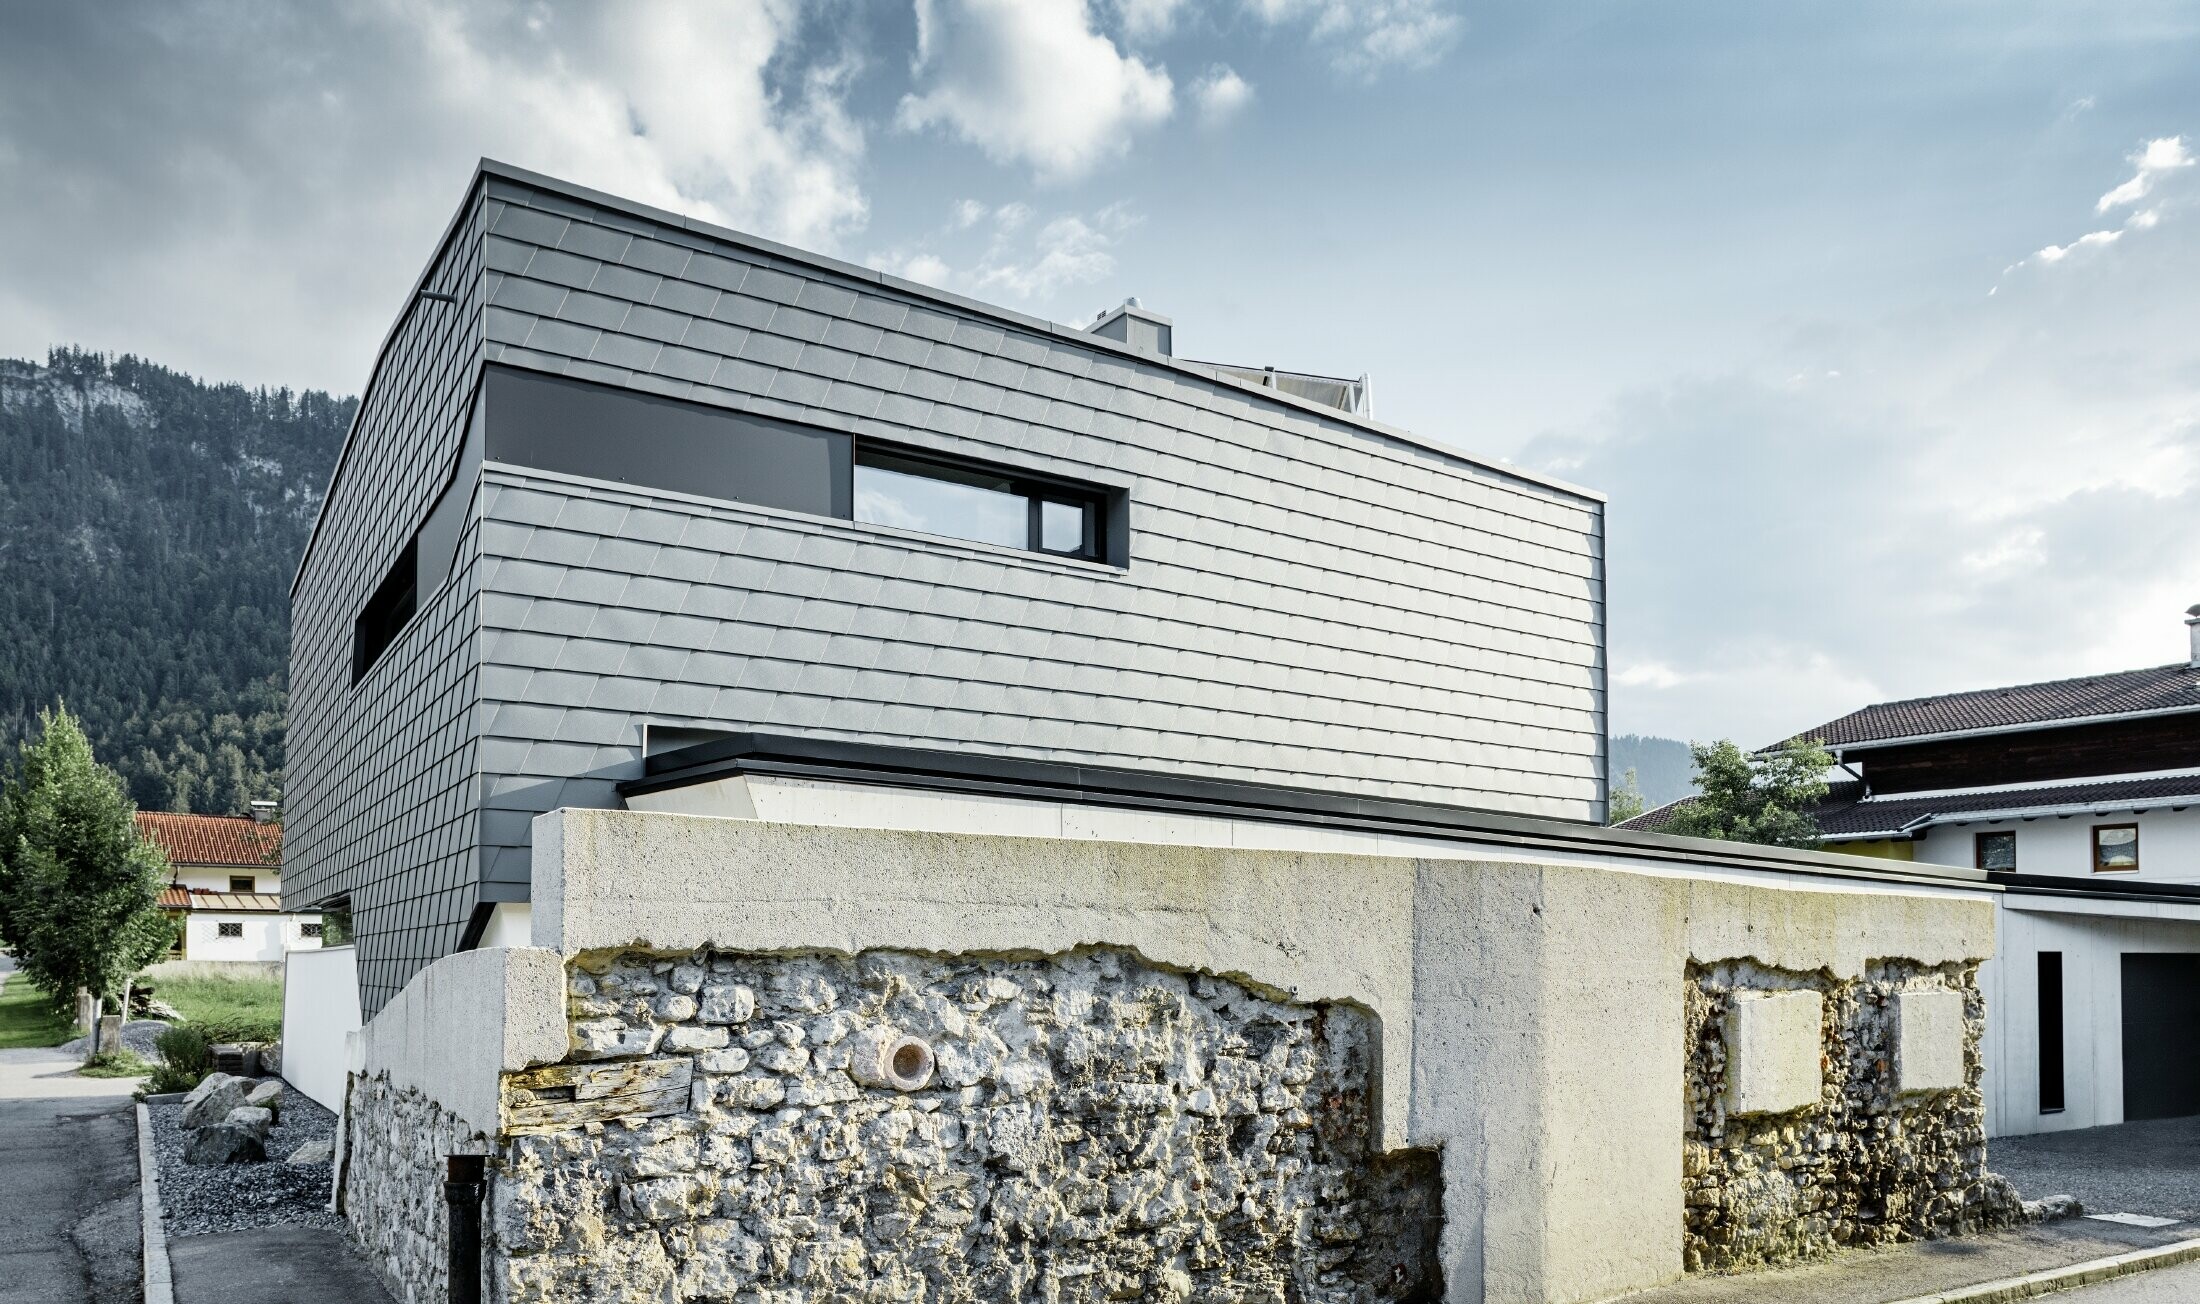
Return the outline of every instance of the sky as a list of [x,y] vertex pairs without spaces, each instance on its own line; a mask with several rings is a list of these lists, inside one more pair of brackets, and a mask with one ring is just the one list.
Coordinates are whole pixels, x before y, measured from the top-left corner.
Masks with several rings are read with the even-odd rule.
[[358,392],[378,342],[484,155],[1074,324],[1130,296],[1174,318],[1181,355],[1371,378],[1377,417],[1480,456],[1532,467],[1605,492],[1612,731],[1769,742],[1873,701],[2182,661],[2185,610],[2200,594],[2200,3],[1483,4],[1452,0],[757,0],[717,5],[387,1],[121,0],[19,7],[0,46],[0,356],[40,357],[57,342],[139,355],[216,380]]

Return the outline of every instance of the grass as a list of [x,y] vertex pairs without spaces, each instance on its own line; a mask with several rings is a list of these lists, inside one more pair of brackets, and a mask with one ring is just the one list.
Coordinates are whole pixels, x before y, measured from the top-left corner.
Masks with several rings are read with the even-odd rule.
[[282,1021],[282,983],[279,973],[261,967],[239,968],[178,963],[156,966],[147,975],[157,998],[175,1007],[185,1021],[203,1028],[214,1041],[279,1041]]
[[80,1076],[95,1078],[134,1078],[147,1076],[153,1072],[153,1066],[128,1049],[100,1054],[88,1059],[79,1071]]
[[56,1046],[73,1039],[76,1031],[70,1018],[54,1007],[45,995],[17,973],[6,977],[0,991],[0,1049]]

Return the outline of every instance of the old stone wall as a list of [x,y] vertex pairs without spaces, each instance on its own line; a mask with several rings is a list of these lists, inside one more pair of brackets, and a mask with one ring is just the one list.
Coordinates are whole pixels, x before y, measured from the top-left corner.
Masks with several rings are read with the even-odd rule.
[[1294,1003],[1223,978],[1166,971],[1118,950],[1095,950],[1037,959],[946,959],[883,951],[851,957],[585,953],[569,969],[572,1053],[566,1063],[505,1075],[503,1151],[492,1180],[491,1252],[498,1299],[514,1304],[585,1299],[795,1301],[860,1298],[991,1301],[1092,1299],[1357,1301],[1439,1299],[1440,1182],[1433,1152],[1375,1153],[1380,1027],[1357,1008]]
[[398,1304],[442,1304],[447,1299],[447,1216],[443,1185],[447,1155],[490,1153],[490,1140],[414,1089],[394,1087],[385,1075],[354,1076],[349,1085],[339,1166],[339,1199],[352,1235]]
[[[2020,1202],[2008,1182],[1987,1171],[1979,1043],[1985,1015],[1974,964],[1921,965],[1897,960],[1873,961],[1856,981],[1789,972],[1740,960],[1689,967],[1685,996],[1687,1029],[1684,1259],[1690,1271],[1732,1269],[1823,1255],[1837,1249],[1957,1234],[2010,1224],[2021,1217]],[[1822,1001],[1816,1098],[1795,1109],[1733,1114],[1738,1070],[1733,1017],[1738,1004],[1772,994],[1815,992]],[[1900,1013],[1906,1007],[1913,1024],[1908,1083],[1946,1081],[1956,1085],[1905,1090]],[[1923,1027],[1926,1015],[1943,1012],[1961,1028]],[[1905,993],[1927,995],[1904,1005]]]

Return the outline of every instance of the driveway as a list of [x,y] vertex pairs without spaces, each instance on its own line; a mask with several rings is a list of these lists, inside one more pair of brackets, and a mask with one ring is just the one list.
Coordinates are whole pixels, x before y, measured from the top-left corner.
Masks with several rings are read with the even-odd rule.
[[[13,1304],[133,1304],[138,1300],[141,1265],[136,1132],[130,1097],[134,1081],[77,1078],[74,1058],[49,1049],[0,1050],[0,1218],[0,1292]],[[12,962],[0,955],[0,986],[11,980]]]
[[2191,1225],[2182,1235],[2200,1235],[2200,1117],[2187,1117],[1990,1140],[1987,1166],[2012,1180],[2027,1197],[2071,1193],[2083,1203],[2088,1214],[2127,1213],[2168,1218]]

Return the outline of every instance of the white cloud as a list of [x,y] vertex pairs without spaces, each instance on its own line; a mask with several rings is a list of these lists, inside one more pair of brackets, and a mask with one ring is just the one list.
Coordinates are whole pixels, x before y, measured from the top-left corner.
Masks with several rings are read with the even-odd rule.
[[2050,245],[2041,249],[2031,256],[2032,260],[2045,264],[2059,263],[2074,253],[2088,249],[2101,248],[2115,243],[2122,235],[2122,230],[2100,230],[2083,235],[2068,244],[2060,246]]
[[965,199],[956,204],[950,228],[958,230],[968,229],[984,219],[991,210],[987,205],[977,200]]
[[1618,671],[1614,677],[1614,684],[1624,687],[1662,690],[1676,688],[1687,682],[1693,677],[1680,672],[1661,661],[1636,662]]
[[905,130],[944,129],[979,147],[994,162],[1029,166],[1041,181],[1071,181],[1127,151],[1135,134],[1168,119],[1174,107],[1173,86],[1166,69],[1124,53],[1094,28],[1085,0],[916,0],[918,48],[913,67],[920,89],[902,99],[895,120]]
[[928,285],[943,288],[948,286],[953,276],[952,270],[946,262],[935,254],[922,250],[872,256],[865,261],[872,268]]
[[2115,207],[2136,202],[2146,197],[2164,174],[2192,166],[2194,159],[2181,136],[2153,140],[2131,158],[2136,170],[2131,178],[2100,197],[2095,210],[2104,213]]
[[[0,60],[0,351],[40,352],[55,340],[133,351],[215,378],[356,390],[381,336],[455,206],[476,159],[486,155],[783,241],[831,251],[865,226],[864,133],[844,104],[854,67],[793,0],[702,7],[559,7],[514,0],[351,0],[343,5],[241,6],[225,0],[123,0],[99,7],[43,6],[15,15]],[[98,114],[67,111],[88,96],[104,107]],[[85,257],[50,257],[60,238]]]
[[1215,64],[1192,86],[1192,94],[1203,124],[1212,127],[1224,125],[1235,118],[1252,102],[1254,95],[1253,87],[1227,65]]
[[1314,44],[1329,49],[1333,63],[1342,71],[1370,77],[1389,68],[1422,69],[1433,65],[1447,53],[1461,32],[1461,20],[1445,0],[1244,0],[1245,7],[1259,20],[1271,26],[1305,23]]
[[1178,14],[1185,6],[1185,0],[1111,0],[1125,37],[1135,42],[1151,41],[1167,35],[1173,29]]
[[999,229],[1005,232],[1014,232],[1024,226],[1034,214],[1030,206],[1019,201],[1013,201],[1000,207],[993,214],[994,220]]
[[1122,204],[1115,204],[1089,218],[1069,214],[1051,220],[1038,230],[1029,248],[1012,249],[1003,244],[991,249],[973,279],[980,291],[1003,293],[1019,299],[1048,298],[1068,288],[1100,281],[1114,272],[1113,245],[1139,220]]

